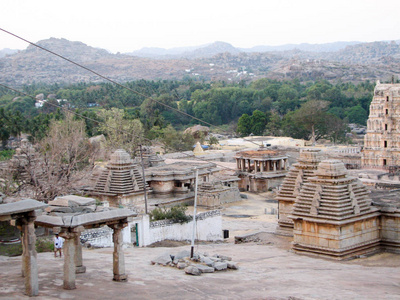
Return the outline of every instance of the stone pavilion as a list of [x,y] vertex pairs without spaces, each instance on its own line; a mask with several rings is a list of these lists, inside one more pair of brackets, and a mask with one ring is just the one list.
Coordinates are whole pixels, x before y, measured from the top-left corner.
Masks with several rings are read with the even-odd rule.
[[239,188],[241,191],[260,192],[265,192],[272,188],[279,186],[282,182],[289,168],[288,157],[279,153],[278,151],[269,150],[264,148],[261,148],[257,150],[246,150],[238,152],[235,157],[238,169],[237,174],[240,179],[239,184]]

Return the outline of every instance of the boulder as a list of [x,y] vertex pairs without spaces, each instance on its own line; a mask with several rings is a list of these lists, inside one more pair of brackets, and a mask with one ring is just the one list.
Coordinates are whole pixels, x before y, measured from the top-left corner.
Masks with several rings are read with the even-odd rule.
[[152,265],[157,264],[165,266],[171,263],[172,262],[171,257],[168,253],[166,253],[162,255],[151,261]]
[[208,257],[203,256],[200,261],[210,267],[214,267],[215,262],[211,259]]
[[178,269],[183,269],[187,267],[188,265],[184,262],[178,262],[176,266]]
[[239,268],[236,262],[231,261],[227,261],[227,268],[230,269],[234,270],[238,270]]
[[214,266],[215,270],[218,271],[226,270],[227,268],[227,263],[225,262],[216,262]]
[[199,276],[201,275],[201,271],[196,267],[192,266],[189,266],[184,269],[184,270],[186,274],[190,275]]
[[211,267],[199,264],[193,264],[195,265],[191,265],[193,266],[200,270],[201,273],[213,273],[215,271],[213,267]]
[[216,256],[224,261],[231,261],[232,259],[232,258],[227,256],[221,255]]

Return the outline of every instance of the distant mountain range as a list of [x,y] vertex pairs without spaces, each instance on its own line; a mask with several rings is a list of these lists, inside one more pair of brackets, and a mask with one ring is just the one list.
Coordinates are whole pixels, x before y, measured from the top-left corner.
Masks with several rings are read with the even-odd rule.
[[[146,48],[126,54],[113,54],[103,49],[91,47],[81,42],[74,42],[63,39],[51,38],[37,42],[39,45],[87,67],[103,75],[120,82],[142,79],[156,80],[161,79],[176,79],[189,78],[206,80],[247,81],[258,79],[263,77],[281,80],[297,78],[301,80],[316,80],[320,79],[358,82],[365,80],[387,80],[393,75],[400,76],[400,50],[399,41],[363,43],[357,42],[339,42],[323,44],[307,44],[272,46],[259,46],[251,48],[235,48],[230,43],[220,42],[194,47],[187,47],[167,49],[157,48]],[[6,49],[0,50],[0,83],[17,86],[34,82],[57,83],[97,82],[104,81],[96,75],[74,65],[34,46],[30,45],[26,50],[14,50]]]
[[257,46],[250,48],[234,48],[231,44],[223,42],[214,42],[216,43],[192,47],[184,47],[167,49],[161,48],[144,48],[132,52],[126,53],[128,55],[158,59],[173,58],[191,58],[210,57],[216,54],[226,52],[236,54],[240,52],[252,53],[255,52],[275,52],[295,50],[311,52],[331,52],[343,49],[347,46],[359,44],[362,42],[339,42],[320,44],[310,44],[306,43],[298,44],[289,44],[277,46]]

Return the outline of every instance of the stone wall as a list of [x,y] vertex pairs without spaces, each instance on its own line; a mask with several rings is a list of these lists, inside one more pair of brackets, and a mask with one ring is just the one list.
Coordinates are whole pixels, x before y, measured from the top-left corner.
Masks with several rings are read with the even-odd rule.
[[[184,241],[188,241],[192,239],[193,221],[181,224],[177,223],[172,223],[168,220],[164,221],[150,222],[147,215],[139,222],[139,246],[147,246],[153,243],[168,239],[169,240]],[[219,241],[223,240],[222,233],[222,218],[219,210],[215,210],[198,214],[196,218],[196,240],[209,241]]]
[[[183,224],[175,223],[169,220],[150,222],[148,214],[136,219],[129,223],[127,227],[122,230],[123,236],[123,243],[133,245],[131,230],[138,224],[138,228],[139,246],[144,247],[156,242],[168,239],[169,240],[184,241],[191,240],[192,236],[193,225],[192,221]],[[196,219],[196,240],[209,241],[219,241],[223,240],[222,231],[222,218],[219,210],[215,210],[197,214]],[[81,235],[81,242],[92,247],[113,247],[112,235],[113,231],[109,227],[105,226],[100,228],[85,230]]]

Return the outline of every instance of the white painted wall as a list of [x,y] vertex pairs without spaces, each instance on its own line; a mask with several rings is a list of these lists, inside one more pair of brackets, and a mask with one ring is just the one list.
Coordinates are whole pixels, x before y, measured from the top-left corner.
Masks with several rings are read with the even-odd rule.
[[[193,221],[182,224],[177,223],[169,224],[161,224],[158,226],[150,226],[149,218],[148,216],[144,216],[141,223],[139,223],[139,246],[143,247],[159,241],[166,240],[166,239],[179,241],[192,240]],[[222,218],[219,213],[214,215],[199,219],[196,222],[196,240],[209,241],[219,241],[223,240],[222,227]],[[196,216],[202,215],[200,213]]]
[[[144,247],[156,242],[158,242],[166,239],[179,241],[192,240],[193,221],[184,224],[174,223],[171,224],[167,221],[160,221],[151,223],[148,215],[144,215],[144,216],[134,219],[134,221],[129,223],[127,227],[122,230],[124,244],[132,244],[131,237],[131,228],[135,226],[136,223],[138,223],[139,246]],[[223,240],[222,227],[222,218],[218,210],[209,212],[197,214],[196,229],[196,240],[209,241],[219,241]],[[106,226],[98,229],[92,229],[84,231],[81,235],[81,241],[89,243],[94,247],[113,247],[112,234],[113,233],[112,229]]]

